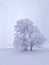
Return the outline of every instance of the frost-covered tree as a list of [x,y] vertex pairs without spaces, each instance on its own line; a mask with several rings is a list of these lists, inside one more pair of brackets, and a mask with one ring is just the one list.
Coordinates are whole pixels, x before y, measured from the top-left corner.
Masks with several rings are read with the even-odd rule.
[[22,48],[24,50],[28,50],[28,47],[30,47],[30,51],[32,51],[32,47],[35,45],[39,47],[42,45],[45,40],[45,39],[41,33],[40,33],[39,29],[35,26],[33,26],[33,22],[28,19],[26,19],[22,20],[24,19],[17,21],[17,25],[16,23],[15,28],[16,33],[15,33],[14,46],[18,48]]

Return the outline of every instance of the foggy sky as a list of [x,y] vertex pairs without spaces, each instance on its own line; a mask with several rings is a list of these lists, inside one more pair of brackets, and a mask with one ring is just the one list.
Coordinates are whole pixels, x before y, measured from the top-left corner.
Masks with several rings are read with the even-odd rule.
[[15,25],[17,20],[22,19],[28,18],[33,21],[34,25],[38,26],[39,29],[46,39],[47,40],[44,45],[45,47],[49,47],[49,0],[0,0],[0,47],[9,47],[12,43],[13,45],[14,35],[13,37],[14,33],[14,25]]

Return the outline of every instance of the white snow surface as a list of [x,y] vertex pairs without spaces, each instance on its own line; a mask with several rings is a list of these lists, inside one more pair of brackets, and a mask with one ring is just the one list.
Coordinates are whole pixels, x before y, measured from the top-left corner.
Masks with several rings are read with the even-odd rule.
[[49,49],[42,49],[44,48],[40,49],[33,49],[33,51],[31,52],[27,51],[29,52],[24,52],[16,51],[16,49],[14,48],[6,48],[4,49],[0,49],[0,65],[49,65]]

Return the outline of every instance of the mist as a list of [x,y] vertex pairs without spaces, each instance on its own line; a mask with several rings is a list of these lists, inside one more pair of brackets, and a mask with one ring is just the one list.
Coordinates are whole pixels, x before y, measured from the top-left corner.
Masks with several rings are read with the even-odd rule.
[[12,43],[13,45],[14,35],[14,25],[15,25],[17,20],[28,18],[33,21],[33,24],[37,26],[46,39],[46,41],[44,45],[42,46],[49,48],[49,0],[0,0],[0,47],[11,47]]

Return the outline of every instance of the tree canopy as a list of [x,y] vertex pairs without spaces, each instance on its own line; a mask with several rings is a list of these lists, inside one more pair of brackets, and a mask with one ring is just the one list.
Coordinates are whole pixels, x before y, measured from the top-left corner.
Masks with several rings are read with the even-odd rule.
[[32,51],[32,47],[36,45],[36,46],[40,47],[43,43],[45,40],[45,39],[39,30],[36,26],[34,26],[32,21],[28,19],[23,19],[25,20],[22,19],[20,20],[18,20],[16,26],[15,24],[15,29],[16,33],[15,33],[14,46],[20,48],[22,48],[24,50],[28,50],[28,47],[30,47],[30,51]]

